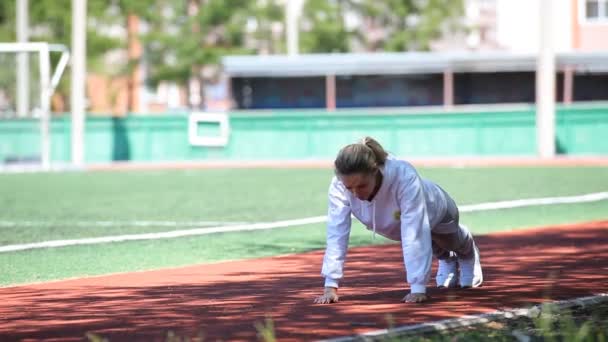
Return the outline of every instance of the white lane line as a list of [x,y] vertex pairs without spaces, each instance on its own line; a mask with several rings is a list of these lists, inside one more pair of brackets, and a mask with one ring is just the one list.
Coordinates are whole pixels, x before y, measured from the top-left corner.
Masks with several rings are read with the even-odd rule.
[[104,243],[129,241],[162,239],[203,235],[217,233],[258,230],[297,226],[324,222],[327,216],[320,216],[309,218],[263,223],[228,226],[224,226],[173,231],[169,232],[138,234],[79,239],[69,240],[58,240],[16,245],[9,245],[0,247],[0,252],[9,252],[25,250],[42,248],[97,244]]
[[[467,315],[459,318],[449,319],[433,322],[402,326],[389,329],[383,329],[372,331],[358,335],[340,337],[331,339],[322,340],[319,342],[340,342],[363,341],[373,341],[382,340],[388,338],[395,339],[399,337],[403,337],[430,332],[445,331],[487,323],[501,319],[511,319],[523,316],[533,318],[538,318],[543,311],[543,304],[539,304],[528,308],[523,308],[507,310],[499,310],[491,313],[475,315]],[[608,300],[608,294],[604,293],[600,293],[593,296],[544,303],[552,305],[556,310],[560,311],[578,306],[586,306],[594,304],[599,304]]]
[[575,196],[557,197],[539,198],[525,199],[506,201],[494,202],[460,206],[459,209],[462,212],[470,212],[486,210],[506,209],[529,206],[561,204],[567,204],[593,202],[608,199],[608,192],[600,192],[598,193],[594,193]]
[[0,220],[0,227],[38,227],[59,226],[82,227],[110,227],[119,226],[142,227],[148,227],[152,226],[161,227],[190,227],[213,226],[225,226],[251,224],[251,222],[245,222],[205,221],[190,221],[186,222],[174,221],[151,221],[153,220],[143,221],[138,220],[136,221],[18,221]]
[[[125,235],[67,240],[57,240],[34,243],[0,246],[0,253],[42,248],[71,246],[76,245],[86,245],[104,243],[128,241],[162,239],[189,236],[194,236],[218,233],[259,230],[265,229],[284,228],[326,222],[327,216],[317,216],[308,218],[280,221],[266,223],[246,224],[242,224],[231,226],[222,226],[181,230],[166,232]],[[601,192],[575,196],[542,198],[495,202],[461,206],[460,210],[463,212],[468,212],[514,208],[526,206],[548,205],[553,204],[594,202],[608,199],[608,192]]]

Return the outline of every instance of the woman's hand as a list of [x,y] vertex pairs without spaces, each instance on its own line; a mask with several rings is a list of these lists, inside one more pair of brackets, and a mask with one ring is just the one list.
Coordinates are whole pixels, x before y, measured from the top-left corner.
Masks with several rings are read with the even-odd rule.
[[315,297],[314,303],[319,304],[325,304],[334,303],[339,301],[339,297],[337,293],[337,288],[331,287],[325,287],[324,289],[324,293],[323,295],[316,298]]
[[402,300],[403,302],[412,303],[419,303],[424,302],[428,300],[428,298],[425,293],[408,293]]

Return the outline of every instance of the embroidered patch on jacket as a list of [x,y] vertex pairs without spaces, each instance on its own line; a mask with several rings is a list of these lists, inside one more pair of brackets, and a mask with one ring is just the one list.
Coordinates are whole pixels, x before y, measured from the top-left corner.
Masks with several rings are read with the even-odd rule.
[[401,212],[399,211],[395,211],[393,214],[395,220],[400,220]]

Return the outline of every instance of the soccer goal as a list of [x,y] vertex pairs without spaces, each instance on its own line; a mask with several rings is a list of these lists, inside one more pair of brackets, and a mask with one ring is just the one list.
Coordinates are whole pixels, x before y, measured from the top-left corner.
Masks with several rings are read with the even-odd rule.
[[[69,50],[63,45],[38,42],[34,43],[0,43],[0,101],[0,119],[25,119],[32,118],[39,119],[40,127],[40,148],[36,151],[28,151],[25,153],[33,153],[43,169],[49,169],[51,160],[50,113],[51,97],[66,67],[70,57]],[[52,60],[56,62],[54,69]],[[33,155],[26,155],[28,159]],[[21,156],[13,156],[14,159]]]

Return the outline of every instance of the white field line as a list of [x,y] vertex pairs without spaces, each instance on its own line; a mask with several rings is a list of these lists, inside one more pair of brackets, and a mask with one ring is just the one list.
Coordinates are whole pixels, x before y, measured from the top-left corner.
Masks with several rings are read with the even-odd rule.
[[8,252],[32,249],[55,247],[60,247],[78,245],[85,245],[114,242],[162,239],[203,235],[217,233],[259,230],[297,226],[324,222],[327,216],[318,216],[318,217],[263,223],[249,224],[230,226],[224,226],[173,231],[169,232],[153,233],[138,234],[114,236],[68,240],[58,240],[16,245],[9,245],[0,247],[0,252]]
[[[322,342],[380,341],[389,338],[394,338],[410,336],[414,334],[420,334],[429,332],[444,331],[482,324],[504,319],[511,319],[523,316],[533,318],[539,317],[543,311],[543,304],[539,304],[528,308],[523,308],[507,310],[500,310],[490,313],[475,315],[467,315],[459,318],[449,319],[434,322],[409,325],[387,329],[383,329],[372,331],[358,335],[341,337],[330,339],[320,341]],[[559,311],[578,306],[584,307],[590,305],[599,304],[608,300],[608,293],[600,293],[593,296],[550,302],[544,304],[550,304]]]
[[174,221],[16,221],[0,220],[0,228],[5,227],[35,227],[58,226],[87,227],[110,227],[119,226],[142,227],[148,227],[152,226],[159,227],[190,227],[213,226],[226,226],[252,224],[249,222],[236,222],[214,221],[190,221],[186,222]]
[[[10,252],[33,249],[79,245],[85,245],[105,243],[129,241],[162,239],[230,232],[259,230],[291,227],[317,223],[322,223],[326,221],[327,216],[317,216],[308,218],[280,221],[266,223],[242,224],[231,226],[222,226],[181,230],[166,232],[137,234],[67,240],[57,240],[34,243],[0,246],[0,252]],[[463,212],[467,212],[513,208],[529,206],[570,203],[576,203],[593,202],[608,199],[608,192],[603,192],[576,196],[528,199],[496,202],[483,203],[472,205],[466,205],[459,208]]]
[[539,198],[525,199],[505,201],[484,203],[460,206],[459,209],[462,212],[470,212],[488,210],[506,209],[529,206],[531,206],[561,204],[567,204],[593,202],[608,199],[608,192],[601,192],[595,193],[575,196],[557,197]]

